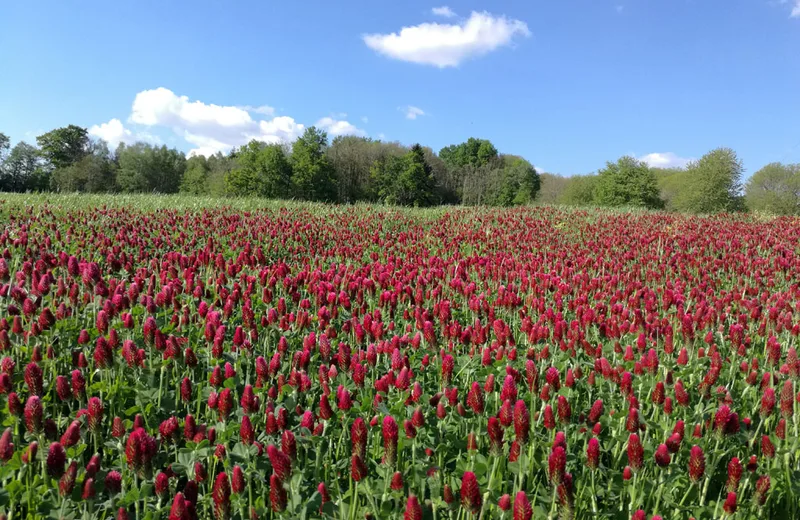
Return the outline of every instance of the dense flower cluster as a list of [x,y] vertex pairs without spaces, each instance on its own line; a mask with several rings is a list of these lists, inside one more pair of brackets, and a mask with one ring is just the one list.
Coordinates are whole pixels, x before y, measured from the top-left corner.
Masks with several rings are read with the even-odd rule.
[[5,225],[0,232],[0,393],[3,397],[0,472],[4,490],[0,513],[22,518],[56,510],[63,517],[198,519],[305,518],[454,518],[457,514],[528,520],[541,517],[671,518],[677,510],[693,517],[797,515],[796,489],[800,360],[796,350],[800,324],[800,223],[791,220],[563,211],[550,208],[503,210],[457,209],[424,213],[378,209],[290,206],[239,212],[229,209],[147,211],[133,208],[2,207]]

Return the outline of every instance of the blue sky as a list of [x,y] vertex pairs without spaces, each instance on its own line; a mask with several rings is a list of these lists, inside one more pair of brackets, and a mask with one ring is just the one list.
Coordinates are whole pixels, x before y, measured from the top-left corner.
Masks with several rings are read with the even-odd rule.
[[520,154],[545,171],[567,174],[593,172],[607,161],[629,153],[663,165],[680,164],[720,145],[736,149],[749,174],[771,161],[800,162],[800,0],[621,0],[345,1],[220,1],[63,1],[3,0],[0,13],[0,130],[17,140],[35,141],[36,134],[67,124],[78,124],[113,142],[142,139],[205,153],[242,144],[251,137],[290,141],[308,125],[324,126],[331,135],[347,133],[440,147],[474,136],[492,140],[501,152]]

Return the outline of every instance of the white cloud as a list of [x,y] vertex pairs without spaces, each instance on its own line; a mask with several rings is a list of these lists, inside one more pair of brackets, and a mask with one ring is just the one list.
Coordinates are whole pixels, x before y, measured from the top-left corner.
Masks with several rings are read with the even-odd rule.
[[394,59],[416,63],[436,66],[441,68],[458,66],[461,62],[469,58],[484,55],[501,47],[511,44],[515,36],[527,37],[531,34],[526,24],[519,20],[509,19],[504,16],[495,16],[487,12],[472,12],[470,18],[458,24],[423,23],[417,26],[403,27],[399,33],[381,34],[369,34],[362,36],[366,45],[379,53]]
[[143,91],[136,94],[129,121],[147,126],[162,126],[170,128],[177,134],[196,147],[188,153],[206,155],[221,151],[226,151],[255,139],[270,143],[290,142],[297,138],[306,127],[288,116],[280,116],[269,119],[254,119],[249,112],[271,116],[275,111],[269,106],[254,107],[224,106],[189,100],[188,96],[179,96],[168,89],[161,87],[156,89]]
[[409,105],[404,107],[399,107],[399,109],[405,113],[405,117],[410,120],[414,120],[418,118],[416,117],[427,115],[423,110],[419,108],[414,106]]
[[790,15],[792,18],[799,17],[800,17],[800,0],[795,0],[795,4]]
[[651,153],[639,158],[639,160],[643,161],[651,167],[662,168],[683,168],[693,159],[687,158],[682,158],[671,152],[666,152],[664,153]]
[[238,107],[249,112],[250,112],[267,116],[273,116],[276,110],[272,107],[267,105],[255,106],[246,105]]
[[[148,129],[163,127],[171,130],[173,134],[165,137],[169,143],[179,143],[181,139],[193,146],[188,155],[211,155],[217,152],[225,152],[254,140],[275,144],[292,142],[304,133],[306,126],[289,116],[275,116],[275,109],[270,106],[230,105],[231,106],[211,104],[181,96],[164,87],[138,92],[133,102],[128,122]],[[120,120],[115,118],[106,123],[92,126],[89,131],[91,135],[102,138],[115,147],[119,142],[131,143],[136,141],[161,142],[158,138],[144,129],[126,128]],[[347,114],[337,113],[319,120],[316,125],[328,132],[329,136],[349,135],[366,136],[367,132],[346,120]]]
[[125,128],[119,119],[113,118],[109,122],[91,126],[88,131],[89,135],[93,136],[106,141],[110,147],[114,148],[121,142],[131,144],[135,139],[131,131]]
[[363,130],[358,128],[351,123],[345,120],[338,120],[331,117],[324,117],[314,125],[326,131],[329,135],[333,137],[345,135],[350,135],[364,137],[368,134]]
[[134,134],[130,129],[124,127],[123,123],[118,118],[114,118],[106,123],[91,126],[88,131],[89,135],[106,141],[112,149],[117,147],[120,143],[131,144],[137,141],[141,141],[153,143],[159,143],[161,139],[147,132],[138,132]]
[[443,17],[447,18],[451,18],[456,16],[456,14],[450,7],[446,6],[442,6],[440,7],[436,7],[432,8],[432,12],[434,15]]

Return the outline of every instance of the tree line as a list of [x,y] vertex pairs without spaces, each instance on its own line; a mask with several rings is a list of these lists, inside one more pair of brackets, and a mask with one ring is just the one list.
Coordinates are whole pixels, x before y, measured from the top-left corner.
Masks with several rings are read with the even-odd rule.
[[698,160],[690,162],[685,168],[657,168],[648,166],[645,162],[629,156],[622,157],[615,162],[609,162],[595,174],[566,177],[543,173],[541,177],[542,189],[536,202],[581,206],[640,207],[679,212],[707,214],[725,212],[759,211],[780,215],[800,215],[800,164],[770,163],[759,170],[743,183],[743,163],[731,148],[718,148],[709,152]]
[[274,144],[252,141],[226,154],[187,157],[177,149],[140,142],[131,145],[121,144],[112,152],[104,141],[91,139],[86,129],[71,124],[36,137],[37,147],[21,141],[9,151],[9,138],[0,132],[0,191],[22,192],[30,191],[83,192],[125,192],[184,193],[217,196],[258,196],[268,198],[350,203],[363,201],[412,206],[427,206],[443,204],[482,204],[508,206],[534,202],[540,186],[539,174],[529,162],[518,156],[500,153],[490,141],[472,138],[463,143],[446,147],[438,153],[418,144],[408,147],[397,143],[352,136],[338,136],[330,143],[326,132],[311,126],[292,144]]
[[773,163],[760,169],[744,184],[742,162],[731,148],[716,148],[684,168],[656,169],[629,155],[608,163],[595,174],[566,177],[539,172],[523,157],[500,153],[490,141],[475,138],[434,151],[418,144],[408,147],[398,143],[353,136],[338,136],[330,142],[325,132],[313,126],[292,144],[274,144],[252,141],[226,154],[187,157],[177,149],[137,142],[131,145],[121,144],[112,152],[104,141],[91,139],[86,129],[72,124],[37,136],[37,147],[21,141],[12,148],[8,137],[0,132],[0,191],[112,192],[184,193],[215,196],[245,196],[347,203],[365,201],[412,206],[450,204],[508,206],[542,203],[584,206],[639,207],[698,213],[732,212],[750,210],[789,215],[800,215],[800,165]]

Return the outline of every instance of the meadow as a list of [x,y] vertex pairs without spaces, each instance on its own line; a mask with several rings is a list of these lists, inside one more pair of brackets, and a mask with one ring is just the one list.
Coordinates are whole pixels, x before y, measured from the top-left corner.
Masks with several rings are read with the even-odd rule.
[[0,195],[0,418],[0,509],[5,518],[230,519],[268,518],[393,519],[625,519],[798,518],[800,483],[798,418],[800,363],[796,349],[800,325],[800,219],[746,214],[710,216],[546,206],[507,209],[448,207],[420,209],[160,195]]

